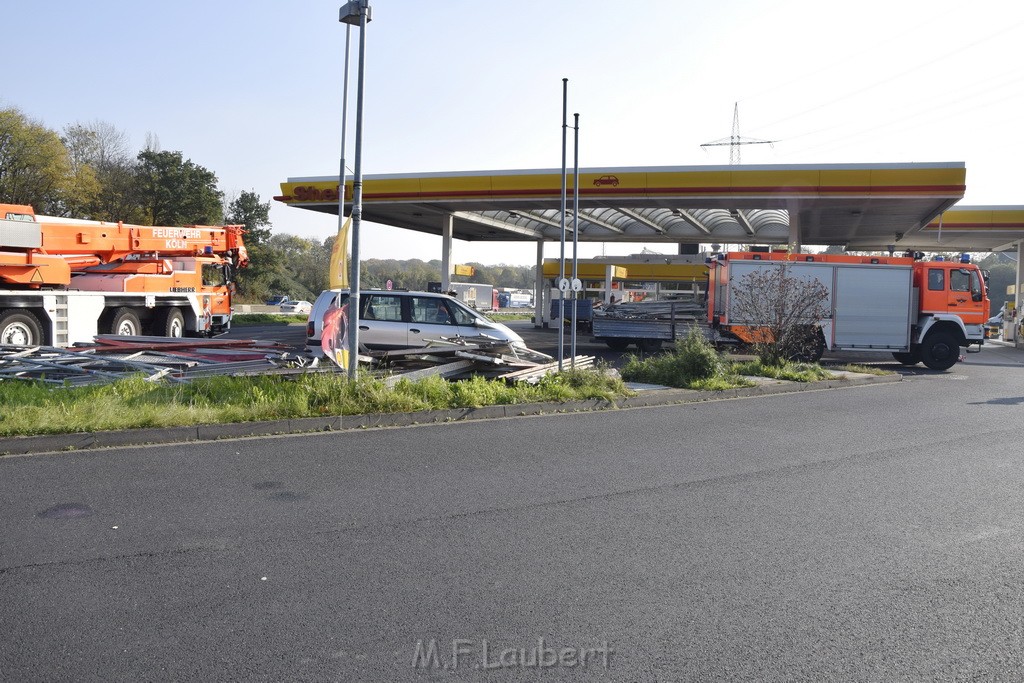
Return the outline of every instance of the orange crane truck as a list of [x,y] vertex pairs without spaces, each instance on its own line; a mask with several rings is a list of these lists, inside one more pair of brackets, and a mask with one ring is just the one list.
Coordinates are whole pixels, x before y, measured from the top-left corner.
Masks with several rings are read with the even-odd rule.
[[211,336],[230,328],[235,269],[248,265],[242,226],[200,226],[164,227],[37,216],[31,206],[0,204],[0,345],[45,345],[62,346],[91,341],[96,334],[181,336]]
[[[922,261],[919,254],[907,256],[865,256],[760,252],[736,252],[714,256],[708,264],[706,336],[713,342],[750,344],[764,339],[769,321],[746,319],[749,313],[737,309],[737,293],[751,281],[745,276],[771,269],[786,272],[787,276],[808,282],[819,281],[827,292],[822,319],[807,322],[818,329],[817,345],[809,359],[817,361],[825,351],[889,352],[902,365],[922,363],[934,370],[947,370],[960,359],[960,347],[984,344],[984,327],[989,315],[990,304],[982,271],[964,253],[958,261]],[[686,334],[695,321],[673,317],[669,320],[617,320],[611,317],[594,318],[594,336],[615,349],[632,342],[648,351]]]

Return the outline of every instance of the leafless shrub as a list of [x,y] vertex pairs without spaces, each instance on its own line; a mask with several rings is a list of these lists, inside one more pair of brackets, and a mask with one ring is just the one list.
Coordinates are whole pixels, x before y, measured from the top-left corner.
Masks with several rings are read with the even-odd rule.
[[829,315],[829,290],[820,280],[802,277],[787,263],[766,265],[742,276],[733,286],[730,323],[750,326],[753,350],[764,364],[777,366],[788,360],[815,361],[819,359],[825,343],[819,331],[819,322]]

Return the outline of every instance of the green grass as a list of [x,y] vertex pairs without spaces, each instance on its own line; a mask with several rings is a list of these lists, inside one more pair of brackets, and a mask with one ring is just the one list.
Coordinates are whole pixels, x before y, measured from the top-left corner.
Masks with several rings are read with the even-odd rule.
[[532,309],[531,312],[493,312],[495,311],[484,313],[487,317],[497,322],[501,322],[521,320],[532,320],[533,316]]
[[621,380],[597,370],[572,370],[545,378],[535,385],[476,378],[462,382],[451,382],[435,377],[416,382],[402,380],[391,390],[382,379],[367,376],[350,383],[343,374],[309,374],[293,380],[274,376],[252,377],[213,377],[186,383],[147,382],[140,376],[101,386],[55,388],[51,385],[16,381],[0,381],[0,436],[62,433],[285,419],[307,417],[396,412],[536,402],[579,400],[594,398],[612,399],[630,394]]
[[286,325],[296,323],[306,323],[308,316],[304,315],[291,315],[259,313],[250,313],[248,314],[236,314],[232,316],[232,325],[237,326],[260,325],[271,325],[275,324]]
[[[754,385],[743,376],[758,376],[797,382],[811,382],[836,378],[834,374],[816,364],[786,362],[778,366],[766,364],[759,360],[725,360],[704,338],[700,332],[693,330],[685,339],[677,341],[674,347],[668,352],[641,359],[635,356],[627,356],[621,375],[628,380],[696,390],[713,391]],[[861,366],[849,366],[844,368],[854,372],[873,372],[871,368],[854,369]]]
[[845,364],[838,366],[832,367],[829,369],[842,371],[879,376],[884,376],[898,374],[898,373],[880,368],[876,367],[857,364]]
[[752,385],[749,381],[741,378],[710,344],[699,330],[692,329],[686,338],[677,341],[670,351],[641,359],[629,354],[621,371],[623,379],[680,388],[703,390],[721,390]]
[[742,362],[733,362],[732,367],[733,371],[740,375],[757,376],[767,377],[782,380],[798,382],[810,382],[831,379],[835,379],[834,375],[827,370],[816,364],[786,362],[779,366],[765,364],[758,360],[751,360]]

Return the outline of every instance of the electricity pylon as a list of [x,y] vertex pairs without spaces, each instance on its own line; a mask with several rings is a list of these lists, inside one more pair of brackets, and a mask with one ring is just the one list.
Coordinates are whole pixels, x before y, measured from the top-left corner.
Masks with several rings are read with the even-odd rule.
[[730,149],[730,165],[739,165],[741,161],[740,149],[742,145],[759,144],[767,144],[772,145],[775,141],[741,137],[739,130],[739,125],[738,102],[734,104],[734,116],[731,136],[707,143],[703,143],[700,147],[723,146],[729,145]]

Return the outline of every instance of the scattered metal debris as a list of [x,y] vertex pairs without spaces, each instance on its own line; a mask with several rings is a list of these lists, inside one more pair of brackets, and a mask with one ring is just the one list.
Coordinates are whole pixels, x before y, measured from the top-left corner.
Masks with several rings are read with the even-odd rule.
[[329,366],[319,370],[317,360],[292,352],[288,347],[272,342],[252,340],[184,339],[179,338],[100,336],[92,344],[63,348],[40,346],[25,347],[0,345],[0,381],[15,379],[69,386],[104,383],[140,374],[147,380],[187,381],[199,377],[217,375],[298,374],[314,370],[334,372]]
[[[270,341],[229,339],[192,339],[157,337],[102,335],[92,343],[66,348],[39,346],[0,346],[0,382],[7,380],[37,381],[60,386],[78,386],[107,383],[139,374],[149,381],[186,382],[200,377],[262,375],[299,375],[313,373],[343,374],[343,369],[304,354],[297,354],[290,347]],[[548,355],[486,336],[431,339],[426,347],[368,352],[359,359],[368,365],[368,373],[384,377],[389,387],[404,379],[413,381],[432,376],[455,380],[478,376],[504,379],[510,382],[536,382],[542,377],[557,371],[557,363]],[[591,367],[595,361],[592,355],[563,360],[563,367]]]
[[[388,386],[393,386],[403,379],[414,381],[431,376],[440,376],[446,379],[455,380],[476,376],[504,379],[511,382],[518,381],[536,382],[545,375],[557,372],[558,364],[548,355],[486,336],[445,338],[429,340],[427,347],[368,353],[374,359],[377,368],[388,373],[385,380]],[[595,361],[592,355],[563,360],[563,367],[591,367]]]

